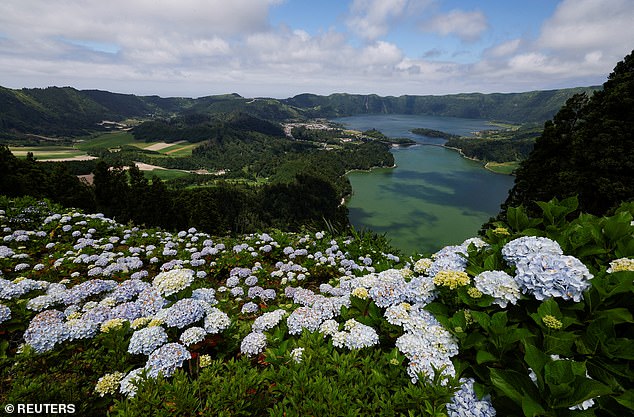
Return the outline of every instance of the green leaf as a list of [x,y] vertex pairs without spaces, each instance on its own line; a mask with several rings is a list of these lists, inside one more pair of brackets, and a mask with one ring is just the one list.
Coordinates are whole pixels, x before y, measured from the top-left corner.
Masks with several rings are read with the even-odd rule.
[[507,211],[507,220],[512,229],[516,231],[520,231],[524,229],[528,226],[529,220],[524,208],[521,204],[519,207],[509,207]]
[[634,389],[632,389],[628,390],[619,396],[614,398],[618,403],[631,410],[634,410]]
[[532,417],[544,415],[546,412],[542,405],[533,399],[529,397],[523,397],[521,405],[525,416],[528,417]]
[[550,354],[556,354],[566,356],[570,356],[572,346],[579,338],[572,333],[568,332],[558,332],[551,334],[544,334],[544,343],[545,353]]
[[490,372],[490,378],[493,385],[506,396],[519,406],[521,407],[525,397],[529,397],[536,403],[540,397],[539,391],[527,375],[511,370],[504,370],[489,368]]
[[492,354],[487,351],[479,350],[478,350],[476,354],[476,360],[477,364],[481,364],[489,362],[493,362],[497,361],[498,358]]
[[557,408],[568,408],[580,404],[585,401],[591,399],[601,396],[611,394],[612,390],[607,386],[597,381],[591,380],[592,379],[577,377],[573,385],[574,389],[570,395],[565,397],[563,396],[555,398],[552,405]]
[[536,374],[538,378],[538,382],[543,382],[543,371],[546,364],[550,362],[549,356],[544,353],[536,347],[526,342],[524,343],[525,349],[524,361],[530,366]]
[[634,323],[634,319],[629,309],[625,308],[616,308],[597,312],[597,317],[604,318],[610,320],[615,324],[624,323]]

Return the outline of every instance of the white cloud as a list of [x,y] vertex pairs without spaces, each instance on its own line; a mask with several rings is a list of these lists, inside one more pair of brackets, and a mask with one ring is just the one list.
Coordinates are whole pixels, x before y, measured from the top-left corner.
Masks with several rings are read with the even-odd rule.
[[350,8],[350,16],[346,22],[349,29],[354,33],[363,38],[370,40],[374,40],[388,33],[392,24],[399,18],[406,14],[421,13],[430,2],[422,0],[354,0]]
[[607,2],[603,0],[564,0],[557,8],[553,16],[545,22],[538,43],[540,47],[563,51],[586,51],[590,49],[606,49],[611,52],[616,50],[618,54],[623,54],[625,48],[631,48],[634,43],[634,5],[631,0],[611,0]]
[[451,35],[455,35],[465,41],[476,41],[488,27],[486,16],[480,11],[475,11],[469,12],[455,9],[446,14],[436,16],[422,25],[421,28],[425,31],[438,33],[444,36]]
[[[374,93],[385,95],[414,94],[442,94],[475,91],[520,91],[600,83],[634,43],[634,12],[628,0],[611,0],[610,7],[602,7],[600,0],[563,0],[535,38],[508,38],[502,33],[487,33],[486,38],[498,40],[479,54],[480,44],[466,45],[444,37],[452,35],[468,42],[480,38],[490,26],[483,11],[455,11],[433,17],[439,0],[351,0],[348,12],[341,21],[349,30],[335,28],[316,30],[290,25],[297,22],[282,22],[277,26],[271,26],[269,10],[282,0],[99,0],[0,0],[0,85],[14,88],[53,85],[71,85],[77,88],[96,88],[141,94],[178,95],[196,96],[234,91],[247,96],[265,95],[283,97],[303,92],[326,94],[333,92]],[[426,16],[432,16],[425,29],[433,33],[422,35],[415,31],[403,37],[415,22],[420,22]],[[456,57],[461,53],[468,48],[470,63]]]
[[489,56],[494,57],[502,57],[507,56],[517,51],[521,43],[521,39],[514,39],[502,43],[493,47],[489,48],[485,53]]

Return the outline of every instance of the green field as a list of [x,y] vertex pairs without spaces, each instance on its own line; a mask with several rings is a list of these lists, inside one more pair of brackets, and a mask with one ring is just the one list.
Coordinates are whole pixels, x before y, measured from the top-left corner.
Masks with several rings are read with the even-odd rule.
[[49,146],[14,147],[9,147],[10,151],[18,158],[26,158],[27,152],[32,152],[35,157],[40,160],[47,159],[59,159],[72,158],[78,156],[82,156],[86,155],[86,152],[74,148],[63,146]]
[[[75,148],[86,151],[101,149],[108,149],[115,148],[126,145],[135,145],[136,143],[132,134],[128,132],[111,132],[105,133],[92,138],[88,138],[83,141],[76,144]],[[144,145],[148,146],[152,144],[141,143]]]
[[159,169],[148,171],[143,171],[146,178],[151,179],[154,175],[164,181],[173,179],[197,174],[192,174],[181,170]]
[[[83,141],[76,144],[76,148],[86,151],[101,149],[106,149],[119,148],[122,146],[134,146],[141,149],[145,149],[165,142],[144,142],[136,141],[131,133],[127,132],[107,132],[91,138],[87,138]],[[179,143],[167,146],[157,151],[162,154],[177,157],[191,156],[192,150],[198,145],[185,142],[187,143]]]
[[515,161],[511,162],[506,162],[502,163],[492,162],[488,162],[485,166],[485,168],[493,172],[501,174],[510,175],[518,168],[520,162]]

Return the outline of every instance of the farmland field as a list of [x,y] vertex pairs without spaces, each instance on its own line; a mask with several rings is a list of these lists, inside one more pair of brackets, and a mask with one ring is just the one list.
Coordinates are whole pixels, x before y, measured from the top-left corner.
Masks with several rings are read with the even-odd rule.
[[86,152],[74,148],[62,146],[32,146],[30,147],[9,147],[10,151],[18,158],[25,158],[28,152],[32,152],[35,157],[40,160],[51,159],[63,159],[87,156]]

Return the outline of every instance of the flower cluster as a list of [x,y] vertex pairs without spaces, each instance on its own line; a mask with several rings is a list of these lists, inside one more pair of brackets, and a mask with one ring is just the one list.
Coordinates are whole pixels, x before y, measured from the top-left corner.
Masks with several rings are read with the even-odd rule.
[[442,270],[435,274],[433,278],[433,283],[438,286],[447,287],[452,290],[453,290],[459,287],[468,285],[470,283],[470,279],[466,272],[460,271],[446,270]]
[[460,380],[462,384],[460,389],[455,392],[450,402],[446,405],[447,411],[449,417],[491,417],[496,416],[496,410],[494,409],[488,396],[484,398],[479,399],[474,390],[474,380],[470,378],[465,380],[464,378]]
[[552,297],[559,297],[565,300],[573,300],[578,303],[581,299],[584,292],[590,285],[589,281],[593,276],[584,264],[575,257],[548,253],[533,253],[517,261],[515,279],[523,293],[530,293],[538,300],[543,300]]
[[606,272],[609,273],[613,273],[623,271],[634,271],[634,259],[626,258],[620,258],[610,262],[609,267]]
[[2,323],[11,319],[11,310],[8,306],[1,304],[0,305],[0,323]]
[[159,347],[168,342],[168,335],[162,327],[158,326],[153,327],[149,327],[138,330],[133,333],[129,343],[128,352],[132,354],[138,354],[149,355]]
[[544,237],[526,236],[512,240],[502,247],[501,253],[505,261],[506,261],[511,265],[516,265],[518,261],[522,260],[529,255],[539,253],[547,253],[555,255],[562,255],[563,251],[557,242]]
[[164,377],[168,377],[172,376],[176,369],[181,367],[184,361],[191,359],[191,355],[185,347],[177,343],[169,343],[160,347],[151,353],[145,366],[148,376],[155,378],[161,373]]
[[207,334],[204,328],[198,327],[190,327],[185,330],[180,336],[180,340],[185,346],[189,346],[200,342],[204,340]]
[[152,281],[152,286],[156,288],[161,295],[169,296],[178,292],[190,286],[194,279],[194,272],[189,269],[177,269],[159,273]]
[[484,271],[476,276],[474,279],[475,288],[483,294],[484,294],[494,297],[493,303],[505,309],[508,303],[514,304],[520,299],[520,289],[516,281],[504,271]]
[[259,354],[263,351],[266,346],[266,335],[260,332],[252,332],[246,335],[241,343],[240,349],[241,353],[250,356],[254,356]]
[[102,397],[107,394],[114,395],[120,386],[120,383],[124,376],[124,374],[120,372],[115,372],[113,373],[105,375],[99,379],[95,387],[95,391]]

